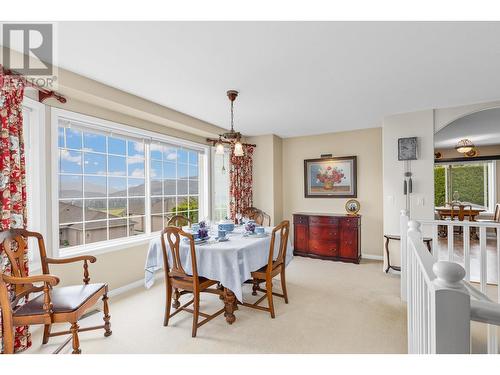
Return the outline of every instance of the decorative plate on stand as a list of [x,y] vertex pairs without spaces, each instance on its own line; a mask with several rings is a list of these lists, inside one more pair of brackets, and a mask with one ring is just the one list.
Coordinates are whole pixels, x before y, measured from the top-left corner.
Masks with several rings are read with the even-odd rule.
[[360,209],[360,202],[355,199],[351,199],[346,202],[345,206],[346,212],[347,210],[348,215],[356,216],[358,213]]

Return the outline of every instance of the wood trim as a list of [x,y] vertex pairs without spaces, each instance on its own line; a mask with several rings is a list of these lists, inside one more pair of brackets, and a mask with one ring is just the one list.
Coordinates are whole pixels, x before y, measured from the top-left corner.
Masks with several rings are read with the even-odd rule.
[[438,159],[434,159],[434,163],[437,164],[443,163],[464,162],[485,161],[496,160],[500,160],[500,155],[490,155],[488,156],[466,157],[452,158]]

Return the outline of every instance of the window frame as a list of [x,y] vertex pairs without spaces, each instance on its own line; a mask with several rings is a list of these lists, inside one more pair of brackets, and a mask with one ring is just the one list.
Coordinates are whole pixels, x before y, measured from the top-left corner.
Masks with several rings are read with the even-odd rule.
[[[44,162],[46,157],[45,110],[45,105],[35,100],[25,96],[22,103],[24,116],[24,109],[29,113],[28,123],[26,128],[25,117],[23,117],[23,129],[25,156],[25,172],[27,196],[27,227],[29,230],[41,233],[44,238],[47,238],[48,231],[47,222],[44,213],[48,211],[47,198],[47,181],[46,166]],[[37,272],[41,269],[41,262],[37,244],[28,245],[28,256],[30,264],[30,270]],[[35,189],[35,180],[37,183]]]
[[[105,253],[120,250],[147,243],[151,239],[158,235],[159,231],[151,232],[151,223],[150,158],[150,146],[153,141],[163,142],[179,147],[183,147],[198,151],[204,156],[199,163],[199,217],[204,217],[209,212],[210,180],[211,176],[208,168],[210,161],[210,146],[131,126],[58,108],[51,108],[51,139],[50,143],[51,157],[51,213],[53,257],[61,257],[92,253]],[[143,234],[92,243],[61,248],[59,244],[59,164],[58,129],[60,118],[78,124],[82,127],[100,133],[104,132],[119,136],[144,139],[145,183],[145,233]]]
[[[215,158],[217,157],[216,152],[216,148],[211,146],[211,177],[212,183],[211,188],[212,194],[211,205],[212,203],[211,210],[211,215],[215,220],[217,208],[215,202]],[[228,218],[230,215],[230,179],[229,175],[230,171],[230,162],[229,158],[231,157],[230,154],[231,150],[226,147],[224,149],[225,155],[228,159],[228,171],[227,169],[228,179],[227,194],[228,198],[226,214]]]

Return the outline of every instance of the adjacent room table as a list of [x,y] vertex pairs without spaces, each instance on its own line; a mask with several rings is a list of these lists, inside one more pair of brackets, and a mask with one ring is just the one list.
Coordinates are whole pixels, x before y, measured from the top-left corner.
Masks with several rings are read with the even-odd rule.
[[[243,226],[237,226],[233,232],[228,234],[228,241],[218,243],[214,238],[216,234],[216,226],[210,232],[211,239],[205,243],[196,245],[197,268],[199,276],[218,281],[224,289],[225,318],[228,323],[232,324],[235,320],[234,312],[237,308],[237,301],[243,302],[243,293],[242,286],[245,281],[251,279],[251,272],[259,269],[267,264],[269,255],[272,228],[266,227],[267,236],[261,238],[245,237]],[[163,258],[160,235],[150,241],[145,268],[145,287],[150,288],[154,282],[154,273],[163,267]],[[180,248],[182,264],[187,273],[191,273],[191,263],[188,243],[183,241]],[[287,266],[293,257],[293,250],[289,239],[286,256]],[[274,255],[277,256],[279,251],[279,240],[275,241]]]

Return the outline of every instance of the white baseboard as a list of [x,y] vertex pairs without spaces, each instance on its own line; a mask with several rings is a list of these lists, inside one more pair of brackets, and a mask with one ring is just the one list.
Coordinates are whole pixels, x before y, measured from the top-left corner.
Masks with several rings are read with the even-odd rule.
[[[118,288],[112,289],[114,290],[109,291],[108,296],[111,297],[115,297],[122,294],[127,292],[136,288],[143,287],[144,289],[144,279],[139,279],[141,280],[138,280]],[[163,279],[163,272],[158,272],[155,276],[155,281],[158,281],[158,279]]]
[[383,261],[384,259],[385,258],[381,255],[364,254],[362,254],[362,259],[378,260]]

